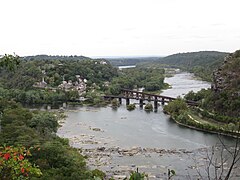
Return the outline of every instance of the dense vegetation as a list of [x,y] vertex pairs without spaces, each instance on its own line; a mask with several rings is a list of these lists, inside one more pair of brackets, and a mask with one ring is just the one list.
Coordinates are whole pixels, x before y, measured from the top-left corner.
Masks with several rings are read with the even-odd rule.
[[159,59],[159,57],[121,57],[117,58],[118,57],[114,58],[104,58],[106,59],[114,66],[123,66],[132,65],[136,65],[140,63],[150,62],[155,61]]
[[131,111],[135,109],[136,108],[135,104],[130,104],[128,105],[127,106],[127,110]]
[[[31,105],[41,103],[55,103],[68,101],[78,98],[79,94],[75,91],[65,91],[57,88],[62,79],[74,81],[77,75],[87,79],[89,87],[85,95],[88,103],[95,104],[99,104],[100,100],[95,91],[107,91],[115,86],[119,85],[126,88],[143,87],[149,90],[158,90],[164,86],[163,82],[164,76],[163,77],[164,70],[159,70],[137,69],[120,71],[120,75],[107,61],[100,60],[82,59],[81,60],[75,59],[68,61],[64,58],[44,56],[39,56],[22,59],[16,56],[7,55],[0,59],[0,75],[0,138],[0,173],[2,179],[12,179],[14,176],[17,179],[96,179],[103,179],[105,174],[98,170],[89,170],[86,166],[85,159],[78,150],[70,147],[67,139],[60,138],[56,134],[59,125],[57,121],[65,116],[62,113],[56,112],[55,113],[26,109],[16,102],[27,103]],[[35,88],[33,84],[42,80],[43,76],[47,84],[45,88]],[[140,173],[133,173],[130,178],[138,174]],[[110,87],[103,85],[109,83]],[[123,79],[127,80],[125,83]]]
[[213,114],[213,113],[206,110],[207,109],[202,109],[194,107],[187,107],[187,105],[183,99],[178,99],[176,100],[171,102],[166,106],[164,106],[164,111],[170,114],[172,118],[173,119],[178,123],[185,126],[195,129],[202,130],[209,132],[217,133],[221,134],[230,135],[235,137],[239,136],[239,131],[240,119],[238,118],[233,118],[228,116],[224,116],[219,114]]
[[159,66],[171,67],[180,68],[191,72],[205,80],[212,81],[212,74],[213,70],[219,66],[224,60],[224,58],[228,53],[219,52],[213,51],[201,51],[201,52],[181,53],[176,54],[172,55],[162,58],[158,59],[158,60],[148,64],[144,64],[144,66],[154,67]]
[[35,56],[26,56],[22,58],[25,60],[29,60],[33,61],[35,60],[39,61],[40,59],[40,61],[45,60],[43,61],[50,60],[56,60],[67,61],[65,60],[69,61],[73,61],[71,60],[76,61],[87,60],[91,60],[91,58],[83,56],[76,56],[78,55],[70,56],[63,56],[57,55],[53,56],[49,55],[51,56],[47,55],[37,55]]
[[[119,94],[121,88],[131,89],[144,87],[145,91],[158,91],[167,86],[163,83],[164,77],[164,69],[135,68],[119,70],[115,68],[107,61],[103,59],[94,60],[83,56],[54,56],[40,55],[38,56],[32,56],[21,58],[15,71],[9,71],[5,68],[0,68],[0,96],[9,100],[14,100],[26,104],[55,104],[74,101],[79,99],[79,93],[75,90],[66,91],[57,87],[65,80],[65,82],[75,82],[77,79],[76,75],[79,75],[83,79],[87,80],[86,84],[87,88],[85,92],[81,95],[86,98],[86,103],[94,105],[99,105],[102,101],[100,96],[105,93],[112,94]],[[43,77],[47,85],[43,88],[40,88],[33,86],[37,83],[43,81]],[[128,58],[125,62],[132,62]],[[144,60],[140,58],[136,61]]]
[[[24,108],[14,101],[31,104],[40,103],[49,103],[70,101],[79,97],[79,94],[75,91],[65,91],[57,89],[62,79],[76,81],[76,74],[87,79],[88,89],[85,96],[90,104],[99,104],[101,99],[97,95],[96,91],[104,91],[113,94],[118,94],[121,88],[125,88],[132,89],[144,87],[145,91],[158,91],[165,87],[164,81],[164,69],[154,68],[140,68],[126,69],[119,71],[111,66],[106,60],[93,60],[89,58],[75,56],[71,57],[53,56],[36,56],[19,60],[17,56],[8,55],[0,59],[0,102],[0,175],[4,174],[3,178],[10,178],[7,174],[12,173],[12,168],[17,168],[16,173],[20,174],[22,179],[27,178],[35,179],[39,176],[42,179],[93,179],[97,177],[104,178],[105,174],[98,170],[91,171],[86,167],[85,158],[75,149],[70,147],[68,140],[57,137],[56,133],[58,126],[58,120],[64,116],[60,113],[53,114],[48,112],[32,111]],[[240,81],[240,50],[229,55],[225,62],[214,74],[214,82],[212,90],[203,90],[197,93],[190,92],[184,98],[191,100],[198,101],[201,108],[189,108],[183,99],[178,99],[165,106],[164,110],[171,114],[176,121],[187,126],[214,132],[227,133],[233,135],[238,136],[240,117],[239,111],[240,103],[239,87]],[[210,71],[217,64],[222,60],[212,57],[219,57],[214,55],[199,62],[192,62],[188,56],[188,64],[176,61],[172,65],[180,66],[187,69],[202,67],[208,67],[204,64],[212,61],[212,66],[206,72]],[[17,153],[30,150],[31,157],[25,156],[27,167],[23,170],[21,166],[14,161],[9,163],[16,156],[18,162],[24,158]],[[33,83],[41,81],[43,75],[49,87],[45,89],[40,89],[33,87]],[[127,109],[131,110],[135,108],[135,105],[129,105]],[[118,107],[117,101],[113,101],[111,105]],[[142,175],[137,173],[131,177]],[[204,58],[200,55],[199,59]],[[10,159],[9,155],[14,157]],[[22,151],[20,147],[24,147]],[[206,75],[204,70],[203,75]]]
[[202,107],[222,115],[234,117],[240,117],[240,110],[239,112],[240,103],[240,51],[236,51],[236,52],[227,56],[224,63],[216,70],[215,70],[213,79],[212,88],[211,90],[203,90],[197,93],[193,93],[191,92],[185,97],[188,99],[194,99],[202,102]]
[[113,78],[110,86],[109,87],[109,92],[112,94],[119,94],[121,89],[131,89],[144,88],[144,91],[158,91],[166,87],[167,86],[164,82],[164,73],[165,73],[164,69],[159,69],[139,68],[128,68],[130,69],[125,69],[121,70],[118,77]]
[[[0,83],[2,87],[7,88],[11,88],[27,90],[34,89],[33,84],[41,81],[44,76],[47,84],[51,87],[57,87],[63,80],[70,81],[76,81],[76,75],[80,75],[83,78],[87,79],[90,86],[94,83],[101,86],[105,81],[110,81],[113,77],[117,75],[117,70],[110,65],[107,61],[104,61],[106,65],[102,63],[103,61],[97,60],[86,59],[80,60],[67,60],[51,59],[39,59],[35,60],[34,58],[29,58],[32,60],[26,60],[24,58],[20,60],[20,64],[18,68],[14,71],[9,71],[2,69],[0,71]],[[41,72],[44,71],[44,73]]]
[[30,162],[38,166],[42,172],[41,180],[42,179],[93,179],[96,174],[92,171],[90,171],[86,168],[85,159],[77,150],[70,147],[68,140],[60,138],[55,134],[57,130],[58,126],[58,120],[62,114],[54,114],[47,112],[31,111],[27,109],[22,108],[19,104],[1,99],[0,100],[1,127],[0,136],[0,146],[14,146],[16,147],[20,145],[28,148],[32,147],[30,150],[32,155],[29,159]]
[[[7,99],[13,99],[18,102],[30,104],[34,104],[51,103],[51,104],[70,101],[78,99],[79,95],[77,91],[65,91],[57,87],[65,80],[75,82],[77,79],[76,75],[79,75],[82,79],[86,79],[87,89],[86,88],[87,93],[86,96],[90,96],[92,89],[97,89],[103,92],[106,88],[104,84],[105,82],[109,82],[113,77],[117,76],[117,69],[112,67],[107,61],[99,60],[93,60],[89,58],[81,57],[49,56],[35,56],[31,57],[20,58],[18,61],[18,68],[15,68],[15,71],[8,71],[8,68],[0,68],[0,97],[3,97]],[[43,78],[47,85],[45,88],[37,88],[33,86],[38,82],[41,82]],[[4,58],[6,59],[6,55]]]
[[144,108],[145,111],[149,112],[153,110],[153,105],[151,103],[147,103]]
[[[64,117],[63,114],[38,111],[31,111],[22,107],[21,105],[13,101],[9,101],[4,98],[0,98],[0,171],[1,179],[32,179],[36,178],[45,179],[94,179],[98,177],[102,179],[106,175],[98,170],[91,171],[87,169],[84,157],[79,153],[77,149],[71,148],[67,139],[60,138],[55,134],[59,125],[58,120]],[[4,64],[0,64],[2,68],[15,67],[18,63],[18,57],[10,56],[9,60],[4,57],[0,62],[4,61]],[[14,68],[8,68],[11,70]]]
[[204,89],[196,93],[190,91],[184,98],[188,100],[198,101],[200,104],[200,108],[187,108],[183,101],[179,100],[169,103],[164,109],[171,114],[174,119],[180,123],[196,127],[201,129],[229,134],[236,136],[239,136],[240,124],[240,113],[239,109],[240,105],[240,85],[240,51],[236,51],[235,53],[228,55],[225,59],[224,63],[214,72],[213,77],[212,89],[205,90]]

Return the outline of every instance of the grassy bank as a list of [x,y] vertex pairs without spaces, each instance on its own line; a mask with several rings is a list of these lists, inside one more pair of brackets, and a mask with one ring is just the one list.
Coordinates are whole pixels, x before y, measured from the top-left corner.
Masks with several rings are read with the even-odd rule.
[[176,100],[171,102],[167,105],[164,107],[164,111],[169,114],[174,121],[180,125],[190,128],[203,131],[206,132],[219,134],[234,137],[239,137],[240,133],[239,132],[239,122],[240,122],[239,118],[233,118],[226,116],[219,116],[221,115],[211,113],[205,110],[201,109],[197,107],[188,107],[184,100],[180,99]]

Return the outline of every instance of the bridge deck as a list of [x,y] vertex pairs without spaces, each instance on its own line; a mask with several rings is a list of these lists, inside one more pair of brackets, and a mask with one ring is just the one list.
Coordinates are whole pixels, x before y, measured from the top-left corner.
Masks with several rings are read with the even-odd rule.
[[[159,95],[147,93],[131,90],[126,89],[122,89],[123,94],[119,95],[106,95],[102,97],[107,98],[111,98],[111,99],[115,98],[119,98],[128,100],[131,99],[147,101],[152,101],[165,103],[166,101],[167,103],[173,100],[175,100],[178,98],[174,98],[172,97]],[[197,102],[193,101],[186,100],[187,105],[196,106],[199,104]]]

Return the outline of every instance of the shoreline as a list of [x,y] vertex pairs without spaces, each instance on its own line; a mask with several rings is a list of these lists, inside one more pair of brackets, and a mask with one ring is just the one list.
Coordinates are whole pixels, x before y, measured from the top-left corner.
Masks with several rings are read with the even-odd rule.
[[[173,148],[174,149],[156,148],[158,147],[151,148],[135,146],[131,147],[112,146],[105,142],[103,146],[98,138],[92,135],[86,134],[82,134],[79,136],[73,136],[72,138],[68,137],[71,146],[78,149],[81,154],[87,157],[86,161],[87,165],[90,169],[99,169],[106,173],[107,179],[112,177],[115,179],[123,179],[130,176],[131,172],[136,171],[137,167],[139,170],[139,172],[148,174],[150,180],[161,178],[159,179],[166,179],[167,175],[168,169],[177,169],[176,165],[171,163],[179,160],[182,161],[190,157],[195,158],[195,156],[199,157],[201,164],[205,162],[204,156],[207,151],[209,147],[205,147],[189,150],[182,148],[177,149]],[[182,171],[177,170],[176,178],[181,179],[185,179],[188,172],[194,176],[198,176],[197,175],[195,168],[194,162],[188,160],[186,160],[190,162],[184,162],[187,164]],[[152,158],[159,162],[156,164],[147,162]],[[103,130],[95,128],[99,132],[104,132]],[[166,158],[169,162],[163,162]],[[138,160],[142,162],[140,164]],[[112,141],[108,139],[107,141]],[[94,128],[90,129],[93,130]]]
[[[85,116],[82,112],[77,116],[73,116],[76,117],[65,126],[73,127],[74,125],[75,133],[69,128],[64,128],[59,132],[61,137],[68,138],[71,146],[79,149],[79,151],[89,158],[86,161],[88,166],[92,169],[96,168],[104,171],[109,177],[113,177],[116,179],[123,179],[127,176],[128,178],[131,172],[139,168],[139,172],[144,172],[149,175],[149,179],[166,179],[168,170],[171,169],[175,170],[177,175],[173,178],[185,180],[190,174],[194,179],[198,179],[198,175],[196,171],[197,167],[193,159],[197,159],[200,165],[206,163],[206,152],[210,146],[201,142],[197,143],[193,142],[193,146],[189,146],[185,145],[168,147],[164,146],[164,142],[168,135],[165,131],[161,131],[161,129],[156,129],[149,131],[142,131],[145,132],[150,132],[162,134],[158,140],[160,142],[152,145],[149,143],[144,143],[134,146],[135,144],[133,140],[133,146],[127,142],[129,144],[124,144],[124,141],[119,141],[118,138],[114,139],[109,132],[109,122],[111,122],[107,116],[108,121],[103,121],[97,118],[96,123],[90,120],[96,116]],[[123,125],[119,128],[128,126],[125,122],[129,120],[132,115],[128,117],[127,112],[121,108],[117,111],[114,111],[113,115],[117,112],[121,113],[117,120],[114,115],[112,120],[117,121],[117,125]],[[180,140],[184,137],[174,133],[170,138]],[[146,121],[139,121],[141,118],[136,121],[132,121],[131,127],[137,127],[132,123],[142,123]],[[157,123],[160,127],[164,127],[165,117],[163,122],[153,121]],[[151,128],[151,123],[147,121],[145,122],[150,124],[147,128]],[[187,139],[182,142],[188,143]],[[167,122],[165,126],[170,127]],[[184,151],[181,147],[187,148]],[[158,121],[162,116],[158,116]],[[143,124],[142,128],[147,127]],[[103,125],[99,124],[100,122],[105,124]],[[192,141],[190,135],[189,141]],[[79,118],[84,120],[80,121]],[[188,78],[190,76],[186,74]],[[190,83],[190,89],[192,86]],[[159,126],[153,126],[157,128]]]
[[[185,124],[181,123],[175,120],[175,118],[173,118],[170,114],[170,119],[172,120],[177,124],[184,127],[195,130],[204,132],[214,134],[225,136],[235,138],[239,138],[239,136],[237,136],[233,135],[220,132],[207,130],[195,127],[196,126],[192,126]],[[169,115],[168,113],[164,112],[165,113]]]

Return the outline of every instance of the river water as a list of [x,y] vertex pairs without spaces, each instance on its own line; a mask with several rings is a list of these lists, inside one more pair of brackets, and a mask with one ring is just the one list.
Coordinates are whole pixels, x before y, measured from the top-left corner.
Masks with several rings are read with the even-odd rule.
[[[187,179],[190,175],[192,180],[198,177],[195,169],[197,165],[203,166],[204,162],[204,154],[207,148],[215,145],[218,141],[217,135],[202,132],[182,127],[173,122],[169,117],[162,112],[162,106],[159,107],[157,112],[148,113],[138,107],[133,111],[127,111],[124,100],[123,103],[117,110],[110,107],[69,107],[69,111],[66,112],[68,116],[66,120],[62,123],[62,127],[58,131],[58,135],[69,139],[72,146],[78,148],[82,148],[82,153],[89,156],[88,163],[90,168],[96,168],[104,170],[110,176],[121,179],[129,175],[130,171],[139,168],[140,171],[148,174],[150,179],[164,179],[168,176],[166,174],[168,169],[174,169],[177,174],[176,179]],[[161,94],[175,97],[182,96],[191,90],[196,92],[202,88],[210,88],[210,83],[195,79],[191,73],[181,72],[169,78],[165,78],[165,82],[170,84],[172,88],[163,91]],[[231,138],[225,138],[225,142],[231,142]],[[196,163],[196,158],[199,161]]]

